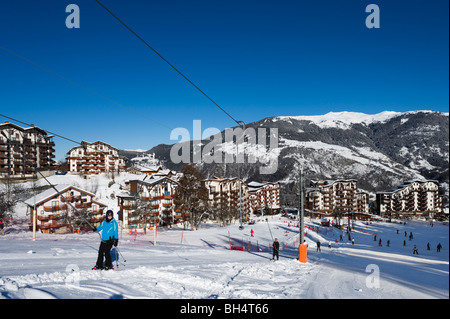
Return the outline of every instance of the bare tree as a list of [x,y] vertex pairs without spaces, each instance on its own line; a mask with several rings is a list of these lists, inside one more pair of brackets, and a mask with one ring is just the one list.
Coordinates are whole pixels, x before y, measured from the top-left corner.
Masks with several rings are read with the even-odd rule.
[[2,184],[0,184],[0,219],[6,218],[10,218],[14,213],[14,209],[17,203],[19,202],[24,191],[23,187],[19,184],[14,184],[9,177],[4,179]]
[[201,221],[204,216],[208,216],[208,190],[202,182],[204,178],[202,174],[194,167],[190,165],[184,165],[180,172],[184,175],[180,178],[178,187],[174,197],[175,209],[179,210],[183,213],[185,225],[189,223],[191,230],[198,229]]

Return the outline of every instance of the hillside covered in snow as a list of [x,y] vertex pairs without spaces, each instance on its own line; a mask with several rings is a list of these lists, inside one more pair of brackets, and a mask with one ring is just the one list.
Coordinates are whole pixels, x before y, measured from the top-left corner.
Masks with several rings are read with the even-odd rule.
[[[332,112],[324,115],[312,116],[276,116],[263,119],[259,121],[247,124],[247,128],[253,128],[258,132],[257,128],[278,129],[278,148],[270,154],[262,152],[263,156],[276,156],[278,160],[278,169],[272,174],[260,175],[260,163],[228,164],[206,163],[202,162],[196,164],[206,177],[215,176],[238,176],[238,169],[242,178],[247,181],[280,181],[288,192],[298,180],[298,172],[303,168],[306,178],[310,180],[333,179],[356,179],[360,188],[370,192],[390,191],[410,179],[434,179],[441,183],[443,192],[448,192],[449,170],[449,114],[431,111],[393,112],[388,111],[373,115],[353,112]],[[178,170],[183,163],[176,164],[171,161],[170,156],[171,145],[161,144],[150,150],[168,168]],[[240,146],[246,154],[258,154],[256,147],[245,140]],[[227,143],[222,143],[216,147],[225,154],[235,154],[236,150]],[[202,147],[208,144],[210,140],[203,140]],[[221,139],[225,140],[225,134],[223,130]]]

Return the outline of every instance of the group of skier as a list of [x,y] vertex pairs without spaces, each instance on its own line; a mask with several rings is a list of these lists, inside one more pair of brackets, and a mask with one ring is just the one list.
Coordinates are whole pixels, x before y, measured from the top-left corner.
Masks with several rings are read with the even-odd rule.
[[[110,253],[113,246],[117,248],[118,242],[118,222],[114,219],[112,210],[108,210],[106,213],[106,219],[97,227],[93,227],[93,231],[98,232],[102,231],[101,237],[101,241],[98,253],[98,258],[93,270],[106,270],[113,269],[112,259]],[[279,260],[279,253],[280,245],[276,237],[272,245],[273,251],[272,260]],[[316,242],[317,252],[321,252],[320,245],[321,245],[320,240]],[[413,250],[413,254],[419,254],[418,251],[417,245],[414,245]],[[440,243],[436,246],[439,253],[442,246]],[[382,246],[382,241],[380,237],[377,245]],[[413,240],[413,235],[410,231],[409,240]],[[430,245],[428,242],[427,246],[427,250],[430,250]],[[254,232],[252,228],[251,232],[251,236],[254,236]],[[389,239],[387,242],[387,246],[391,245]],[[377,239],[376,235],[374,235],[374,241],[378,240]],[[327,247],[331,248],[331,241]],[[354,244],[354,238],[352,238],[352,244]],[[407,236],[407,232],[405,232],[405,237]],[[406,241],[404,241],[404,245],[406,245]],[[399,233],[397,229],[397,234]]]
[[[97,232],[101,232],[101,242],[99,248],[96,265],[91,269],[96,270],[106,270],[113,269],[112,259],[110,252],[113,247],[117,247],[119,238],[118,233],[119,226],[116,220],[114,219],[112,210],[108,210],[106,213],[106,217],[98,227],[93,227],[93,231]],[[275,238],[272,244],[273,251],[272,260],[279,260],[279,253],[280,245],[277,238]],[[320,240],[316,242],[317,252],[321,251],[320,247],[321,245]],[[414,245],[413,250],[413,254],[419,254],[418,251],[417,245]],[[441,242],[437,246],[437,252],[439,252],[442,247]],[[409,240],[413,240],[413,235],[411,231],[409,235]],[[382,247],[382,241],[380,237],[377,244]],[[430,243],[427,243],[427,250],[430,250]],[[374,236],[374,241],[378,240],[376,233]],[[251,236],[254,237],[254,232],[252,228],[251,232]],[[387,242],[387,246],[391,245],[389,239]],[[327,247],[331,248],[331,241]],[[352,244],[354,244],[354,238],[352,238]],[[407,232],[405,230],[405,237],[407,236]],[[404,247],[406,244],[406,239],[404,242]],[[397,235],[399,232],[397,228]],[[342,241],[342,234],[341,239]]]
[[[321,252],[321,243],[319,239],[316,243],[316,250],[317,252]],[[417,254],[418,256],[418,249],[416,244],[414,244],[413,249],[413,254]],[[439,242],[436,248],[437,252],[440,252],[442,246]],[[349,233],[348,239],[351,240],[353,246],[355,242],[355,241],[354,237],[351,237]],[[378,246],[382,248],[382,240],[380,237],[378,240]],[[409,234],[409,241],[413,240],[414,237],[411,231]],[[431,247],[429,241],[427,244],[427,250],[431,250]],[[390,240],[386,240],[386,246],[389,247],[390,245]],[[374,237],[373,241],[377,241],[377,234],[374,234]],[[340,241],[343,241],[343,237],[341,233],[340,236]],[[402,246],[406,246],[406,240],[405,239]],[[329,242],[328,247],[331,248],[331,242]],[[404,233],[406,238],[407,234],[408,235],[406,231]],[[399,234],[399,230],[397,228],[397,234]],[[338,242],[336,238],[336,243]]]

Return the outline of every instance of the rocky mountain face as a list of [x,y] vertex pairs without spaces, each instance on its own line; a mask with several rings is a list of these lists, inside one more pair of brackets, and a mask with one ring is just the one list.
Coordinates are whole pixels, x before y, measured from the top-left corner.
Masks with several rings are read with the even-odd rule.
[[[189,146],[190,159],[203,173],[206,177],[217,176],[221,177],[232,176],[239,176],[246,181],[279,181],[287,192],[295,193],[301,167],[307,180],[338,179],[357,179],[359,188],[371,192],[391,190],[406,181],[412,179],[434,179],[439,180],[448,196],[449,166],[449,114],[429,111],[416,111],[407,113],[385,112],[373,115],[350,112],[329,113],[321,116],[279,116],[266,118],[246,125],[256,133],[256,141],[266,140],[266,147],[252,143],[251,139],[240,140],[239,149],[249,155],[253,155],[258,159],[257,163],[249,163],[248,158],[243,164],[227,163],[206,163],[204,159],[193,161],[193,147],[212,147],[212,140],[186,142],[184,146]],[[147,152],[152,153],[168,168],[179,170],[184,163],[173,163],[170,155],[173,146],[160,144]],[[234,144],[225,141],[225,132],[222,132],[214,144],[214,150],[230,155],[237,153]],[[270,174],[260,174],[261,162],[274,157],[278,159],[276,171]],[[276,129],[278,133],[278,149],[265,152],[270,146],[269,129]],[[259,136],[263,133],[257,128],[266,128],[265,136]]]

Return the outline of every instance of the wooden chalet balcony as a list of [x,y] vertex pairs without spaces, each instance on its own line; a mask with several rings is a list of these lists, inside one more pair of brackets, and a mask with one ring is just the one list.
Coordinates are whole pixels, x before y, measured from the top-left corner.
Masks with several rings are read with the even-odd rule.
[[104,217],[93,217],[88,220],[92,223],[102,222],[104,219]]
[[49,222],[42,223],[39,225],[37,225],[37,228],[40,229],[45,229],[54,228],[66,226],[68,225],[64,223],[60,223],[56,221],[53,220]]
[[130,204],[126,205],[122,205],[122,209],[126,210],[130,210],[135,209],[137,208],[137,204]]
[[142,222],[138,219],[130,219],[129,217],[128,221],[128,225],[136,225],[141,223]]
[[34,144],[32,140],[30,139],[24,138],[23,140],[23,144],[29,145],[33,145]]
[[93,202],[86,202],[82,203],[75,203],[75,207],[78,208],[86,208],[91,207],[92,203]]
[[79,200],[81,199],[81,195],[67,195],[69,196],[65,196],[66,200],[70,201],[74,201]]
[[67,205],[65,204],[61,204],[63,205],[51,206],[44,206],[44,211],[47,212],[52,212],[56,211],[63,210],[67,209]]
[[96,209],[98,210],[93,210],[89,212],[89,214],[94,215],[98,215],[103,214],[104,209]]
[[36,154],[25,154],[25,159],[29,160],[36,161],[37,157],[36,158]]
[[37,217],[39,221],[46,221],[50,220],[49,216],[47,215],[41,215]]
[[36,228],[39,230],[43,230],[48,229],[52,227],[51,224],[52,223],[43,223],[39,225],[38,224]]

